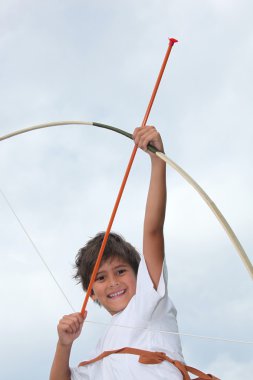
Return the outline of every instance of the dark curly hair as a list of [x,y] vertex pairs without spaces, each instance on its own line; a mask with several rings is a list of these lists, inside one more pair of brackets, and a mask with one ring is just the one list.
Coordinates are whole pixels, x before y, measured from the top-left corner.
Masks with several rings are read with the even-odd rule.
[[[94,237],[88,241],[84,247],[79,250],[76,256],[74,269],[77,271],[73,277],[81,284],[84,291],[88,288],[93,269],[105,234],[105,232],[100,232]],[[121,259],[125,262],[131,266],[137,276],[137,274],[140,261],[140,256],[136,249],[121,236],[115,233],[110,232],[103,255],[101,263],[102,265],[106,260],[117,257]]]

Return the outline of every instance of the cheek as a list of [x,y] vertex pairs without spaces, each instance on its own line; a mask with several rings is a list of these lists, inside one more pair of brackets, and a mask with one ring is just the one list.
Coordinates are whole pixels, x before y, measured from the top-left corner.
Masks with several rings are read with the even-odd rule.
[[92,299],[93,298],[97,298],[98,294],[99,294],[99,290],[97,286],[93,286],[93,288],[91,292]]
[[98,297],[101,296],[102,293],[103,295],[104,287],[102,284],[96,284],[93,286],[93,290],[92,291],[94,296]]
[[131,278],[131,287],[135,292],[136,288],[136,277],[135,276]]

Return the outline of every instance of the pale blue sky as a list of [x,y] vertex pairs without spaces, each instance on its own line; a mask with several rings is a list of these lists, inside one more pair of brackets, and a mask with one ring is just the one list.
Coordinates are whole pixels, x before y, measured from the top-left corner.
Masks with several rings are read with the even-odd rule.
[[[0,96],[1,134],[43,122],[71,119],[103,122],[131,131],[141,122],[170,37],[176,37],[180,42],[175,45],[150,117],[149,122],[157,126],[163,136],[166,153],[192,175],[214,200],[229,222],[252,260],[253,191],[252,154],[253,131],[252,88],[253,46],[252,5],[250,1],[186,0],[172,1],[166,0],[50,1],[11,0],[7,2],[0,1]],[[83,293],[72,279],[74,256],[87,239],[106,227],[132,148],[131,141],[110,132],[89,127],[62,127],[33,132],[0,143],[0,187],[6,195],[76,310],[81,309]],[[248,340],[253,341],[252,326],[252,282],[233,246],[210,211],[194,191],[172,170],[168,169],[168,202],[165,231],[170,293],[177,307],[180,330],[185,333]],[[71,311],[2,198],[0,197],[0,244],[1,346],[1,377],[6,380],[43,380],[47,378],[57,338],[56,325],[61,316]],[[224,380],[249,380],[253,369],[253,345],[220,342],[183,337],[184,355],[190,364],[216,374]],[[149,159],[144,153],[138,152],[114,226],[115,231],[120,232],[141,251],[142,223],[149,174]],[[71,363],[75,366],[95,344],[104,326],[88,323],[74,348]],[[109,318],[100,308],[89,304],[89,321],[106,322]]]

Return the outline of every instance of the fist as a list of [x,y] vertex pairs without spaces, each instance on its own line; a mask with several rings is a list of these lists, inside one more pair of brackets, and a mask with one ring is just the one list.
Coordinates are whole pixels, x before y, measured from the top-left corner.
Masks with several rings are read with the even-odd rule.
[[75,313],[63,316],[63,317],[59,322],[57,328],[59,339],[60,344],[65,345],[71,345],[75,339],[77,339],[81,333],[84,321],[87,315],[87,312],[85,312],[84,318],[81,313]]
[[159,151],[163,151],[163,145],[161,137],[159,133],[154,126],[146,126],[144,127],[136,128],[133,133],[134,142],[138,147],[147,152],[147,146],[149,143],[156,147]]

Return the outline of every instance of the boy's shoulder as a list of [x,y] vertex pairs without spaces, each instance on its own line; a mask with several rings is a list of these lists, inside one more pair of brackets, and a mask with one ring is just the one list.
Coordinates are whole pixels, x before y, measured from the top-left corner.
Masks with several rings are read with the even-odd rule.
[[157,289],[154,288],[154,285],[150,276],[146,262],[144,256],[141,255],[141,259],[137,275],[137,291],[138,289],[138,284],[140,288],[142,286],[148,287],[145,289],[147,289],[151,288],[154,292],[155,291],[161,295],[164,295],[167,285],[168,278],[168,274],[166,262],[165,258],[164,258],[162,267],[159,281]]

